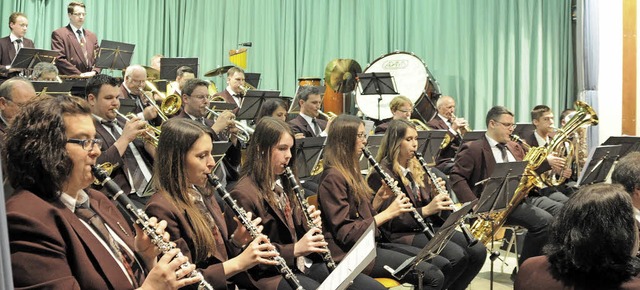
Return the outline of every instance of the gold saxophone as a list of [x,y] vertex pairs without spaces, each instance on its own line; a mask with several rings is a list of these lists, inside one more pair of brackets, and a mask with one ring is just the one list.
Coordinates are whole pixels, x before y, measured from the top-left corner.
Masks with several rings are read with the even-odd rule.
[[[587,104],[580,101],[576,101],[575,105],[577,113],[566,123],[546,146],[542,147],[530,147],[523,160],[528,162],[522,177],[515,191],[514,195],[507,205],[506,209],[498,212],[492,213],[488,216],[478,218],[471,227],[472,234],[479,240],[486,245],[492,241],[492,234],[496,232],[505,222],[510,213],[526,198],[530,190],[536,187],[544,187],[544,179],[534,171],[545,161],[548,155],[559,150],[564,147],[566,142],[574,133],[578,129],[585,125],[598,125],[598,117],[594,110]],[[516,136],[512,134],[512,139],[517,142],[523,142]]]

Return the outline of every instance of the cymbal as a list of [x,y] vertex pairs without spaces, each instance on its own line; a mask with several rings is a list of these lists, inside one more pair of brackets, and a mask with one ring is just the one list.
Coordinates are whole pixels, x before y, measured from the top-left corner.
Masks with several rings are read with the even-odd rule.
[[226,73],[229,69],[233,67],[234,66],[228,65],[230,66],[225,66],[219,67],[215,69],[209,71],[203,76],[208,77],[212,77],[220,75]]
[[143,66],[146,71],[147,77],[147,79],[155,80],[160,78],[160,71],[151,67],[147,66]]
[[355,88],[357,74],[362,72],[361,66],[354,59],[334,59],[328,63],[325,69],[325,85],[331,87],[335,92],[346,93],[353,91]]

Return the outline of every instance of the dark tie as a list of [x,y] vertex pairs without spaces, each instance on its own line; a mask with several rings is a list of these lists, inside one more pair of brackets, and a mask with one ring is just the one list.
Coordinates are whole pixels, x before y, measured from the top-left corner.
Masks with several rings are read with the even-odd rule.
[[419,188],[416,183],[413,177],[411,172],[407,171],[406,177],[407,179],[410,183],[410,188],[416,200],[416,201],[420,202],[422,199],[421,197]]
[[[125,163],[131,175],[131,179],[133,183],[131,186],[138,194],[142,195],[147,184],[147,181],[144,176],[140,166],[147,166],[138,164],[134,154],[129,146],[125,151],[124,158]],[[117,126],[116,121],[109,121],[102,119],[101,123],[109,128],[116,141],[121,136],[116,127]]]
[[243,99],[244,96],[241,94],[235,94],[232,96],[238,99],[238,107],[241,107]]
[[[202,199],[205,198],[201,196],[194,198],[194,203],[200,212],[207,220],[210,226],[216,245],[215,245],[217,253],[226,260],[228,258],[223,238],[218,227],[214,218]],[[201,193],[195,193],[199,195]]]
[[507,149],[506,144],[502,143],[499,143],[495,146],[501,151],[501,155],[503,162],[508,162],[507,151]]
[[197,121],[202,124],[206,126],[205,122],[203,117],[197,117],[196,120]]
[[321,129],[317,122],[317,119],[315,118],[313,118],[312,121],[314,133],[314,136],[319,136],[321,132]]
[[89,207],[89,202],[87,201],[86,203],[77,205],[75,213],[78,217],[90,225],[109,246],[109,249],[122,263],[133,283],[134,288],[138,287],[140,282],[144,280],[144,272],[133,256],[127,251],[122,249],[121,247],[114,239],[107,229],[103,220],[99,215]]
[[22,47],[22,41],[24,40],[20,39],[16,39],[15,41],[16,45],[16,52],[18,52]]
[[88,54],[86,46],[85,37],[84,39],[83,33],[81,29],[79,29],[75,32],[78,34],[80,45],[81,45],[84,58],[86,64],[88,65]]

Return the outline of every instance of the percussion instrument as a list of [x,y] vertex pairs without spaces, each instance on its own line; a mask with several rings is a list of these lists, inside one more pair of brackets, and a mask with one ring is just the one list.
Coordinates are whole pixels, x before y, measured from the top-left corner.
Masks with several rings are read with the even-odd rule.
[[302,78],[298,78],[298,85],[301,86],[321,86],[321,78],[309,77],[300,77]]
[[219,67],[215,69],[209,71],[204,74],[205,77],[213,77],[226,73],[229,69],[233,67],[233,66],[228,65],[230,66],[225,66]]
[[339,114],[344,113],[344,93],[348,93],[354,90],[356,85],[356,78],[357,74],[362,72],[360,65],[355,60],[349,59],[335,59],[328,63],[325,69],[325,83],[326,87],[323,102],[323,107],[325,111],[330,111]]

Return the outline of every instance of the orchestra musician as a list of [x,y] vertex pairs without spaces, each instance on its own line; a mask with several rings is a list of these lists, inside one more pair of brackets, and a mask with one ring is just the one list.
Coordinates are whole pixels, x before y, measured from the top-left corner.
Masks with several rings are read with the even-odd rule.
[[[320,211],[311,206],[307,214],[318,227],[311,229],[307,228],[301,208],[293,196],[292,185],[286,177],[282,176],[287,165],[294,164],[292,157],[292,150],[294,143],[294,137],[288,125],[281,120],[270,117],[265,117],[257,124],[252,141],[247,150],[247,164],[243,165],[243,175],[231,193],[241,207],[261,218],[264,228],[263,233],[267,235],[289,267],[294,270],[296,276],[304,289],[316,289],[319,285],[328,275],[328,269],[314,253],[323,253],[327,244],[323,239],[321,227]],[[273,267],[258,266],[249,271],[252,284],[258,289],[291,289],[291,287]],[[358,275],[354,281],[354,288],[359,289],[384,289],[378,282],[364,275]]]
[[220,96],[228,103],[237,105],[237,109],[234,109],[233,113],[236,114],[242,105],[242,99],[244,96],[245,76],[244,72],[240,67],[234,66],[227,71],[227,84],[226,89],[222,91],[215,94],[214,96]]
[[28,20],[26,14],[19,12],[13,12],[9,18],[9,26],[11,30],[9,35],[0,39],[0,66],[6,66],[11,64],[19,49],[25,47],[30,48],[34,48],[34,43],[32,40],[25,37],[28,27]]
[[[477,183],[491,176],[496,163],[521,161],[525,155],[524,149],[518,144],[509,139],[515,127],[514,114],[504,107],[500,106],[493,106],[486,115],[487,132],[483,138],[465,143],[461,147],[456,157],[450,176],[452,188],[460,202],[468,202],[479,198],[485,185]],[[542,248],[548,237],[548,227],[554,220],[553,212],[559,212],[563,207],[547,197],[528,198],[516,207],[506,220],[507,224],[523,226],[528,230],[519,260],[519,265],[530,257],[542,254]],[[544,172],[550,166],[542,164],[535,172]]]
[[[247,270],[260,263],[273,266],[275,262],[269,259],[277,254],[271,251],[274,247],[268,241],[268,237],[261,235],[253,240],[244,227],[238,223],[233,233],[229,232],[221,207],[213,196],[213,192],[205,188],[207,183],[207,174],[210,174],[215,164],[211,152],[215,133],[209,128],[196,121],[183,118],[173,118],[163,124],[158,147],[158,163],[164,166],[156,166],[154,174],[158,177],[155,184],[156,191],[147,205],[146,212],[167,222],[166,230],[184,255],[194,262],[205,278],[215,289],[227,289],[227,281],[239,273]],[[246,283],[246,275],[239,279],[233,279],[238,283],[245,283],[242,287],[250,287]],[[251,222],[260,229],[260,217]]]
[[164,55],[160,54],[154,54],[150,60],[150,67],[157,70],[159,73],[161,69],[161,63],[160,59],[164,58]]
[[[450,211],[453,204],[447,192],[439,194],[433,186],[433,181],[423,169],[420,163],[414,156],[418,146],[416,126],[405,119],[391,120],[382,141],[376,160],[383,169],[398,182],[398,186],[409,199],[423,217],[436,219],[438,214],[444,211]],[[484,264],[486,256],[486,247],[479,242],[470,247],[469,243],[461,232],[456,231],[439,255],[449,260],[452,268],[449,277],[445,276],[446,282],[443,288],[450,289],[465,289],[479,272]],[[399,216],[379,227],[389,242],[409,245],[419,248],[424,248],[430,240],[423,234],[416,231],[417,225],[410,215],[406,214]],[[374,191],[379,189],[384,181],[376,171],[368,175],[368,184]],[[441,188],[445,189],[445,183],[439,176],[436,180]],[[394,201],[387,199],[380,208],[384,209]]]
[[182,95],[182,90],[186,81],[187,81],[196,77],[194,71],[191,67],[187,66],[180,66],[176,71],[176,79],[168,84],[168,90],[167,88],[168,95],[175,94]]
[[86,8],[84,3],[75,1],[69,3],[67,7],[67,12],[70,22],[67,26],[59,28],[53,31],[51,37],[51,50],[56,50],[60,52],[59,56],[56,59],[55,63],[61,75],[78,75],[84,77],[89,77],[101,72],[100,69],[95,67],[96,56],[99,49],[97,38],[95,34],[83,27],[86,19]]
[[[128,196],[137,207],[143,208],[149,198],[145,193],[145,188],[151,179],[155,149],[153,145],[148,142],[144,142],[137,137],[145,134],[147,123],[137,117],[133,117],[127,120],[114,112],[120,108],[120,101],[119,97],[120,92],[119,83],[115,78],[101,73],[89,79],[87,86],[87,100],[90,107],[97,136],[102,140],[100,148],[101,154],[97,159],[98,164],[110,163],[115,166],[110,176]],[[106,192],[107,189],[94,184],[95,188]]]
[[630,152],[619,160],[616,165],[611,177],[612,183],[621,184],[630,195],[631,197],[634,208],[634,215],[636,220],[640,223],[640,152]]
[[455,156],[462,141],[462,136],[469,127],[467,121],[462,118],[458,118],[454,116],[456,104],[452,96],[441,96],[436,103],[436,107],[438,114],[426,124],[432,129],[439,130],[447,130],[447,134],[449,135],[451,141],[445,148],[441,149],[436,162],[436,167],[445,174],[449,174],[453,165],[453,161]]
[[[411,204],[408,198],[403,194],[393,197],[387,186],[382,186],[372,197],[372,192],[360,172],[358,159],[366,143],[366,138],[363,121],[355,116],[347,115],[339,115],[330,127],[324,153],[324,169],[320,180],[318,192],[318,200],[322,213],[322,223],[324,227],[324,234],[330,250],[337,262],[341,261],[345,255],[349,251],[372,222],[378,227],[381,227],[395,218],[412,210]],[[390,272],[384,269],[384,265],[395,269],[421,250],[412,246],[394,243],[387,243],[383,241],[379,231],[376,231],[376,249],[377,255],[374,261],[365,268],[364,273],[373,277],[384,278],[393,278]],[[444,277],[443,273],[437,266],[421,261],[416,268],[424,274],[423,289],[443,289]],[[418,285],[418,279],[417,275],[409,274],[400,281]],[[387,199],[393,200],[386,209],[381,210],[380,205]],[[433,260],[444,265],[449,264],[444,258],[436,256]],[[442,268],[447,273],[449,268]]]
[[53,64],[48,62],[39,62],[33,67],[33,71],[31,77],[32,80],[37,81],[58,81],[58,71],[57,67]]
[[[157,126],[161,124],[162,120],[159,115],[159,113],[154,106],[151,106],[147,97],[142,94],[146,93],[143,91],[147,77],[146,69],[139,65],[131,65],[126,68],[124,76],[124,80],[120,89],[120,98],[135,100],[136,105],[133,111],[141,120],[147,121],[151,124]],[[153,100],[157,99],[154,95]]]
[[318,118],[320,108],[322,104],[322,93],[317,86],[301,86],[298,91],[298,95],[297,96],[300,107],[300,112],[296,117],[289,121],[289,125],[291,126],[293,133],[297,136],[303,135],[305,137],[327,136],[328,122]]
[[26,103],[37,95],[32,84],[26,79],[19,77],[14,77],[0,84],[0,147],[1,149],[6,132],[11,125],[13,120],[20,111],[20,108],[26,104]]
[[287,115],[287,111],[288,107],[282,99],[269,99],[262,104],[260,112],[256,118],[255,123],[257,124],[261,118],[267,116],[274,117],[286,122]]
[[374,131],[375,134],[384,134],[388,128],[389,124],[392,120],[404,119],[409,120],[413,111],[413,102],[409,98],[400,95],[393,98],[389,104],[389,107],[392,113],[392,118],[383,123],[379,124]]
[[[160,252],[138,226],[133,231],[111,201],[100,192],[87,188],[94,180],[91,170],[101,152],[97,147],[101,141],[97,139],[88,104],[80,98],[65,96],[54,97],[43,95],[28,103],[15,119],[7,134],[4,158],[7,162],[9,179],[17,191],[7,202],[7,216],[10,241],[13,282],[16,289],[28,288],[65,289],[175,289],[198,282],[199,278],[184,277],[193,271],[193,265],[181,270],[181,265],[187,261],[186,257],[174,258],[179,250],[170,250],[159,259],[155,259]],[[163,231],[167,223],[154,217],[148,220],[158,236],[167,243],[170,237]]]

